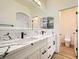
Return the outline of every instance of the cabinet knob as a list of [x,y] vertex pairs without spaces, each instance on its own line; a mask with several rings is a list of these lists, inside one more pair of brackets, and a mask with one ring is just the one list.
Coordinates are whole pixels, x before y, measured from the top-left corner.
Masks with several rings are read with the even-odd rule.
[[35,44],[31,43],[32,46]]

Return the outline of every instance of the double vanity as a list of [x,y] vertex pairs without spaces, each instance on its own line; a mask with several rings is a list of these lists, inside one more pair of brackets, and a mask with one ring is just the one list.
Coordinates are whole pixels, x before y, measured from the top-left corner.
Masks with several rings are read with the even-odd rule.
[[[56,42],[54,36],[55,35],[50,34],[52,35],[40,35],[34,36],[26,37],[23,39],[9,40],[11,41],[1,42],[0,45],[0,50],[1,48],[0,52],[0,56],[4,59],[51,59],[51,58],[53,55],[55,51],[56,47]],[[2,49],[5,51],[6,50],[6,52],[5,53],[1,51]],[[4,49],[2,48],[6,48]]]

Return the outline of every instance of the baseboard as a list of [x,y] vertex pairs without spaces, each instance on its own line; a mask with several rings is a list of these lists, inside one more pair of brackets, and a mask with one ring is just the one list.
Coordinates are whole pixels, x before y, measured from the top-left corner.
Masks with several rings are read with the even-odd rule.
[[54,54],[58,54],[58,52],[54,52]]

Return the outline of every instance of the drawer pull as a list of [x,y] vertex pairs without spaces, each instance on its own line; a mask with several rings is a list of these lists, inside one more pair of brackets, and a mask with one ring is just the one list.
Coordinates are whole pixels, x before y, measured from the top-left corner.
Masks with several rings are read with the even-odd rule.
[[50,49],[52,47],[50,46],[47,48]]
[[51,56],[50,54],[48,58],[52,57]]
[[45,51],[41,53],[44,54],[48,51],[44,50]]

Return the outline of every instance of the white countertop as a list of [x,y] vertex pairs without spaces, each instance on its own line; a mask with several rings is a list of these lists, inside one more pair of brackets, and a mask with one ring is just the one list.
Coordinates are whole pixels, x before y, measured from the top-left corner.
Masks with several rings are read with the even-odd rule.
[[23,47],[26,46],[31,45],[29,44],[34,43],[42,40],[51,36],[53,35],[47,35],[43,36],[41,35],[39,36],[33,36],[22,39],[17,39],[4,42],[0,42],[0,55],[1,55],[7,50],[8,46],[10,46],[10,50],[9,48],[8,52],[9,53],[15,50]]

